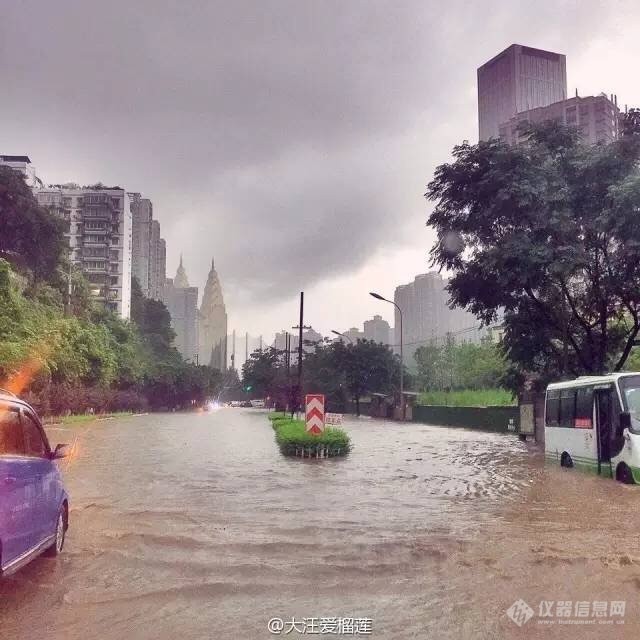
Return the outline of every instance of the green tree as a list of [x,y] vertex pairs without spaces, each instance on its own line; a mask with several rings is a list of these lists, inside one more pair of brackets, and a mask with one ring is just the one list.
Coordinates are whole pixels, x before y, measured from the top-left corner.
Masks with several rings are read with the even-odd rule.
[[622,121],[621,132],[622,136],[631,136],[640,135],[640,109],[636,108],[632,108],[626,111],[622,117]]
[[347,408],[348,392],[346,381],[346,360],[348,356],[347,348],[341,340],[326,343],[317,343],[314,350],[306,354],[304,360],[304,388],[310,392],[317,392],[325,394],[325,406],[328,411],[339,412],[345,412]]
[[0,226],[2,230],[0,234],[0,257],[4,258],[20,270],[29,269],[35,280],[53,279],[66,251],[64,237],[64,222],[56,218],[38,204],[33,194],[20,173],[6,166],[0,166]]
[[360,400],[364,395],[372,393],[392,393],[398,388],[400,375],[400,362],[387,345],[365,340],[358,340],[357,344],[349,344],[346,348],[344,363],[346,386],[355,402],[356,408],[356,415],[360,416]]
[[245,388],[250,386],[252,395],[259,398],[270,397],[281,397],[286,384],[284,365],[284,356],[283,352],[273,347],[254,351],[243,365],[242,372],[242,384]]
[[640,225],[636,224],[640,202],[640,139],[631,135],[609,145],[588,146],[580,143],[577,132],[554,123],[544,123],[528,130],[528,142],[512,148],[496,138],[473,146],[466,142],[454,148],[454,162],[438,166],[426,196],[437,204],[427,222],[436,229],[438,240],[431,253],[434,264],[453,273],[448,287],[453,303],[472,311],[482,322],[491,322],[504,309],[504,350],[512,365],[509,378],[513,386],[521,385],[525,377],[534,374],[540,383],[563,374],[599,373],[623,368],[640,329]]

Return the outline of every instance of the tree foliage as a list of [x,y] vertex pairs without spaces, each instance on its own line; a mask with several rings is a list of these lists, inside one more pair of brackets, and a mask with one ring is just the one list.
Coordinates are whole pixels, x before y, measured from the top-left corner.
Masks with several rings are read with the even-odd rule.
[[473,389],[474,390],[495,388],[505,384],[508,366],[500,345],[489,341],[479,344],[456,344],[451,339],[443,345],[426,345],[419,348],[414,355],[417,366],[416,382],[420,391]]
[[513,365],[510,374],[512,387],[518,386],[532,373],[540,383],[563,374],[599,373],[623,368],[640,330],[640,176],[638,169],[640,138],[628,135],[613,144],[592,146],[581,144],[576,131],[554,123],[546,123],[528,129],[528,142],[513,148],[495,139],[473,145],[466,142],[453,149],[453,162],[438,167],[425,195],[437,204],[427,222],[436,229],[438,240],[431,253],[433,264],[452,272],[449,289],[453,303],[471,310],[481,321],[491,322],[504,310],[504,349]]
[[0,242],[0,257],[4,258],[17,268],[29,270],[35,280],[53,279],[65,253],[64,234],[64,222],[54,217],[38,204],[33,194],[20,173],[7,166],[0,166]]
[[172,344],[175,335],[171,327],[170,315],[162,302],[145,298],[137,282],[132,280],[132,321],[123,320],[100,304],[93,302],[88,284],[79,268],[69,264],[63,235],[64,223],[51,212],[39,206],[19,173],[7,167],[0,167],[0,220],[2,227],[0,238],[0,386],[8,384],[26,395],[43,411],[81,410],[90,407],[113,408],[180,408],[202,403],[219,392],[223,375],[215,369],[186,363]]
[[[313,350],[305,352],[303,363],[303,386],[302,393],[313,392],[325,394],[328,409],[345,411],[348,398],[353,399],[358,414],[361,397],[374,392],[391,393],[398,388],[400,372],[400,361],[386,345],[360,339],[356,344],[345,345],[340,341],[316,344]],[[296,399],[292,396],[297,385],[297,366],[293,366],[287,379],[284,352],[271,347],[265,350],[254,352],[243,367],[243,384],[251,387],[254,397],[270,396],[282,405],[295,406]]]

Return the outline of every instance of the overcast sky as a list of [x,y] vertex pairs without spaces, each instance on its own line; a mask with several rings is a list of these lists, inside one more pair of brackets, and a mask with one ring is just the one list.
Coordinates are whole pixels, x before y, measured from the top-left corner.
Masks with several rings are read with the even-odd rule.
[[306,291],[306,323],[323,332],[357,326],[377,312],[392,321],[392,307],[367,296],[370,289],[392,297],[394,287],[428,270],[427,254],[434,236],[424,225],[429,209],[422,195],[436,165],[448,160],[452,146],[464,139],[477,140],[476,68],[513,42],[567,54],[569,94],[618,93],[620,104],[640,105],[640,45],[637,40],[640,6],[637,2],[521,2],[261,0],[217,2],[202,0],[13,0],[0,3],[0,153],[29,155],[43,181],[117,184],[151,198],[168,247],[167,274],[173,277],[181,251],[191,284],[203,288],[211,258],[215,257],[229,316],[229,328],[273,339],[273,332],[297,323],[297,293]]

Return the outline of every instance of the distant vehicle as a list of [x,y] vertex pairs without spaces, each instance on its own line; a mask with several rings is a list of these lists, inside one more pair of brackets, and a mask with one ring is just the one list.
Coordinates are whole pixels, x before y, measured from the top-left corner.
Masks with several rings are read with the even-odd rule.
[[230,406],[233,407],[241,407],[242,405],[242,401],[241,401],[234,400],[230,402]]
[[52,451],[39,418],[30,406],[10,393],[0,390],[0,574],[4,576],[13,573],[43,552],[49,556],[58,556],[62,551],[66,532],[68,528],[69,501],[55,460],[65,457],[65,445],[59,445]]
[[602,376],[584,376],[571,381],[550,384],[547,388],[545,406],[545,456],[547,460],[558,462],[564,467],[574,467],[601,475],[615,478],[624,483],[640,483],[640,373],[615,373]]
[[251,406],[255,408],[265,408],[265,400],[261,399],[250,400]]

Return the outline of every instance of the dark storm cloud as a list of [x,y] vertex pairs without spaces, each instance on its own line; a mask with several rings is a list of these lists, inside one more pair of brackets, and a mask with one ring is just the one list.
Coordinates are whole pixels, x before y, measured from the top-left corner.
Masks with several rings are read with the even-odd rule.
[[[183,249],[189,258],[192,279],[202,286],[211,253],[233,286],[251,290],[259,297],[286,295],[331,274],[344,273],[362,264],[382,244],[405,242],[410,227],[423,224],[424,214],[421,194],[433,163],[445,159],[450,146],[436,149],[438,127],[455,128],[456,120],[473,135],[473,94],[476,65],[512,41],[503,31],[505,14],[473,3],[340,1],[174,2],[151,0],[105,2],[32,0],[4,4],[0,18],[0,72],[9,90],[2,94],[0,130],[12,146],[3,153],[29,153],[47,181],[70,180],[116,182],[151,196],[173,259]],[[556,3],[530,17],[532,37],[561,12]],[[482,42],[487,33],[497,44]],[[69,175],[70,169],[92,175]]]

